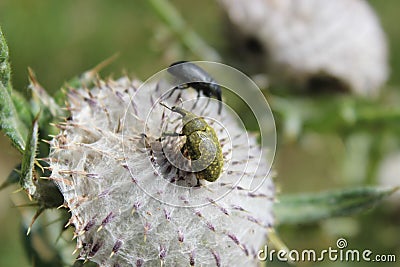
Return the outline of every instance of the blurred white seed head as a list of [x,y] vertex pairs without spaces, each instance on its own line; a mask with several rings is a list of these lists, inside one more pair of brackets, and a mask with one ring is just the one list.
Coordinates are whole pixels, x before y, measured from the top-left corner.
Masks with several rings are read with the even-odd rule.
[[[267,232],[273,223],[272,206],[274,198],[274,187],[269,174],[269,165],[265,160],[255,161],[262,151],[253,135],[248,136],[228,110],[224,108],[221,115],[217,114],[218,104],[202,97],[193,108],[193,102],[182,104],[184,108],[202,116],[215,119],[215,123],[208,121],[215,130],[221,144],[224,157],[224,172],[218,180],[212,183],[201,181],[202,187],[194,186],[196,181],[194,173],[180,171],[168,161],[158,140],[166,124],[169,131],[179,131],[180,117],[155,102],[159,96],[157,84],[149,84],[139,90],[140,82],[122,78],[116,81],[100,81],[91,90],[79,89],[69,91],[68,100],[71,116],[59,126],[62,130],[53,141],[50,155],[51,177],[58,185],[71,212],[70,224],[74,226],[80,260],[88,259],[102,266],[169,266],[257,266],[256,252],[266,242]],[[165,145],[173,148],[177,154],[183,144],[182,137],[168,137]],[[180,92],[183,102],[191,97],[189,88]],[[175,93],[167,102],[169,106],[176,97]],[[254,183],[260,185],[253,189]]]
[[[394,152],[390,153],[384,157],[379,168],[377,178],[378,176],[378,182],[381,186],[389,188],[400,187],[399,172],[400,174],[400,154],[399,150]],[[400,195],[400,191],[396,191],[390,198],[394,205],[399,206]]]
[[388,77],[387,45],[384,33],[375,14],[366,1],[362,0],[338,0],[332,1],[310,0],[218,0],[227,14],[230,25],[230,34],[234,41],[234,45],[239,44],[239,48],[252,64],[262,65],[271,76],[271,80],[277,82],[288,82],[294,85],[318,90],[328,86],[335,87],[329,89],[348,90],[356,94],[371,97],[376,96]]

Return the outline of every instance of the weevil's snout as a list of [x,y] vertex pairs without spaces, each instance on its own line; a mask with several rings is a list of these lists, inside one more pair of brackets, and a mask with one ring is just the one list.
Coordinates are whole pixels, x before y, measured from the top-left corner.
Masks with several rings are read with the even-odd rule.
[[183,116],[185,116],[187,114],[187,110],[186,112],[183,108],[176,106],[168,107],[164,102],[160,102],[159,104],[172,111],[173,112],[175,112],[181,114]]

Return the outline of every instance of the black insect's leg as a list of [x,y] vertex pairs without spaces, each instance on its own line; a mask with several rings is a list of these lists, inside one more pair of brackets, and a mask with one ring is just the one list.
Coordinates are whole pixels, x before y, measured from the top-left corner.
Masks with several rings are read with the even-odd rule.
[[178,181],[179,181],[179,169],[177,168],[174,176],[172,176],[171,180],[170,178],[170,183],[174,183]]
[[197,185],[196,183],[195,187],[201,187],[202,186],[200,182],[200,179],[196,178],[197,180]]
[[194,110],[196,106],[198,101],[199,101],[200,95],[200,90],[196,91],[198,92],[197,96],[197,100],[194,104],[191,109]]
[[200,116],[204,116],[205,113],[210,102],[210,98],[209,97],[205,106],[202,111],[201,110]]
[[190,86],[187,84],[180,84],[182,85],[175,86],[171,91],[171,93],[166,97],[169,98],[170,98],[177,89],[181,90],[186,89]]
[[220,115],[222,110],[222,99],[221,95],[218,95],[217,99],[219,102],[218,115]]
[[171,90],[171,93],[166,97],[169,98],[174,94],[172,93],[176,92],[174,91],[180,88],[177,86],[175,87]]

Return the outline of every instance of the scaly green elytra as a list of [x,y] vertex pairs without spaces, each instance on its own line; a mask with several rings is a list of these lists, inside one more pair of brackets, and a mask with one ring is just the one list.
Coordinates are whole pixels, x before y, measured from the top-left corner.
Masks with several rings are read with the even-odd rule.
[[[181,150],[192,162],[192,169],[200,171],[194,171],[198,180],[203,179],[212,182],[218,179],[222,171],[223,165],[223,158],[221,145],[213,128],[202,118],[182,108],[175,106],[170,108],[163,103],[159,103],[173,112],[179,113],[182,117],[183,126],[181,135],[177,133],[171,134],[176,136],[186,136],[186,142]],[[165,132],[164,136],[172,135]]]

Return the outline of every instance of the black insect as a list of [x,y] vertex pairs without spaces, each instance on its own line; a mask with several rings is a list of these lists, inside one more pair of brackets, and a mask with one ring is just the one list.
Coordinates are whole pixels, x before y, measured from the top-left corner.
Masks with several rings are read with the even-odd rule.
[[[178,89],[182,90],[191,87],[198,92],[198,99],[200,96],[200,92],[203,92],[203,96],[211,97],[213,96],[219,100],[219,105],[218,114],[221,114],[222,104],[221,88],[210,74],[200,67],[193,63],[185,61],[179,61],[169,65],[168,72],[174,76],[179,80],[184,83],[173,88],[169,96],[169,97]],[[194,81],[192,82],[186,82],[188,81]]]

